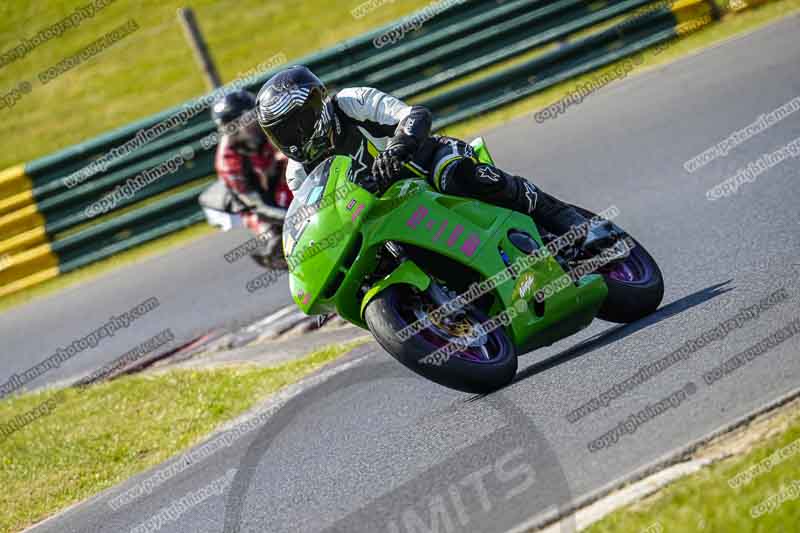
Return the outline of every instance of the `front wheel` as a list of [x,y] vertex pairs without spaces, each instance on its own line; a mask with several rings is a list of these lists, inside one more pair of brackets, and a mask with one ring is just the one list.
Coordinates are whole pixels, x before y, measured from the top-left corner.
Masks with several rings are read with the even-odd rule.
[[[380,345],[402,364],[419,375],[447,387],[470,393],[488,393],[503,387],[513,381],[517,368],[517,357],[514,347],[503,328],[482,331],[474,327],[487,321],[488,317],[479,310],[469,306],[446,317],[438,317],[435,322],[427,314],[437,307],[425,293],[407,285],[393,285],[378,294],[368,305],[365,311],[365,319],[370,330]],[[399,333],[413,324],[428,324],[419,331],[414,330],[402,340]]]
[[[262,244],[259,249],[251,253],[251,257],[256,264],[269,270],[288,270],[288,265],[283,253],[282,246],[282,225],[273,223],[265,229],[261,231],[257,238],[263,240]],[[265,222],[262,215],[261,221]]]
[[[602,275],[608,288],[608,295],[596,316],[603,320],[619,323],[629,323],[640,319],[656,311],[662,300],[664,292],[664,281],[659,267],[653,258],[642,245],[614,223],[614,228],[622,235],[630,238],[635,243],[627,258],[603,267],[597,272]],[[585,217],[592,218],[596,214],[577,206],[573,206]]]

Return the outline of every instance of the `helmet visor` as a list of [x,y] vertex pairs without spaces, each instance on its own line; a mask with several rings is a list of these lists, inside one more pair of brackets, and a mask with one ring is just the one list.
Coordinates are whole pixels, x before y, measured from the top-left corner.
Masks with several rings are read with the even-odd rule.
[[320,91],[312,91],[308,99],[304,104],[278,123],[264,128],[267,135],[272,143],[289,158],[305,164],[311,163],[323,155],[330,148],[329,131],[329,124],[325,124],[322,116],[324,103]]

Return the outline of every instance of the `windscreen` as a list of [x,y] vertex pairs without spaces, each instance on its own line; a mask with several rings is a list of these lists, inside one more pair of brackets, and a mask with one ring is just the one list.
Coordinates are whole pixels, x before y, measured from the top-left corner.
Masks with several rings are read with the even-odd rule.
[[329,178],[329,171],[333,158],[329,158],[315,168],[302,184],[298,190],[294,192],[294,198],[288,209],[283,228],[283,242],[284,254],[287,256],[291,255],[296,244],[300,239],[303,232],[312,218],[320,208],[324,190]]

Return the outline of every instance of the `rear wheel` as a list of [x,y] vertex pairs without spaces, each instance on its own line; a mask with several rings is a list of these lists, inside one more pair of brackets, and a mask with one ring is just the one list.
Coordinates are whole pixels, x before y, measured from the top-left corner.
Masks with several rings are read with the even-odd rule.
[[[603,276],[608,288],[608,295],[597,315],[601,319],[612,322],[629,323],[640,319],[656,311],[663,298],[664,286],[662,274],[656,262],[643,246],[615,223],[614,228],[625,237],[630,238],[635,245],[626,259],[605,266],[597,272]],[[575,206],[578,211],[588,219],[597,215],[585,209]]]
[[[486,393],[499,389],[512,381],[517,369],[517,359],[514,347],[502,327],[489,331],[480,331],[474,327],[487,321],[488,317],[478,309],[470,306],[435,321],[430,320],[429,312],[437,307],[425,293],[406,285],[393,285],[384,290],[371,301],[365,311],[365,319],[370,330],[380,345],[406,367],[424,377],[447,387],[470,393]],[[428,326],[402,340],[398,332],[421,321]]]

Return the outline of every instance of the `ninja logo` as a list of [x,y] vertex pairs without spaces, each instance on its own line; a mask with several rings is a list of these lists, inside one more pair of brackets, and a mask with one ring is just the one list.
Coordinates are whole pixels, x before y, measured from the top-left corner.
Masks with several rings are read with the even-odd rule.
[[528,299],[532,292],[531,290],[534,286],[535,279],[533,275],[529,273],[524,273],[520,278],[518,285],[518,290],[517,292],[520,298],[524,299]]

